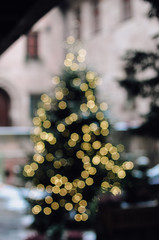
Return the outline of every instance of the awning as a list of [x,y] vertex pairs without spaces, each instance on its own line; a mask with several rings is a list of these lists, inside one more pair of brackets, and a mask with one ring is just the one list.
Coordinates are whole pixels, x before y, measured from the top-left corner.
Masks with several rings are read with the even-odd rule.
[[14,42],[22,35],[27,33],[33,25],[36,22],[50,10],[54,7],[62,3],[65,0],[27,0],[23,1],[19,0],[3,0],[0,7],[0,55]]

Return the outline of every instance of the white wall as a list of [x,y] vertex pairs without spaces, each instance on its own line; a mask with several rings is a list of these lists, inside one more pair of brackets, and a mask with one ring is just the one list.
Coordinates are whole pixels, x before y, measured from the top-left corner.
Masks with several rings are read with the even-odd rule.
[[[103,77],[103,83],[99,88],[100,98],[108,102],[112,119],[118,121],[128,121],[137,119],[138,113],[131,113],[125,110],[126,93],[124,89],[120,88],[117,82],[124,74],[122,68],[123,63],[121,59],[127,49],[153,49],[153,42],[151,38],[158,30],[158,22],[155,20],[151,20],[146,17],[149,8],[149,4],[141,0],[132,0],[132,18],[123,21],[122,10],[121,4],[123,0],[101,0],[99,5],[100,13],[100,25],[98,33],[93,31],[93,19],[92,0],[80,1],[81,7],[81,16],[82,20],[81,27],[81,40],[88,53],[87,58],[88,66],[98,72]],[[11,113],[13,124],[23,126],[30,125],[31,121],[29,113],[30,94],[40,93],[48,91],[52,85],[51,80],[53,75],[60,73],[60,70],[63,63],[64,55],[64,39],[67,35],[74,34],[75,30],[74,21],[75,21],[74,8],[72,4],[72,8],[67,12],[65,20],[59,8],[55,8],[40,20],[32,29],[40,31],[39,53],[40,57],[40,61],[26,61],[26,38],[24,35],[10,47],[0,58],[0,87],[5,87],[12,100],[12,106]]]

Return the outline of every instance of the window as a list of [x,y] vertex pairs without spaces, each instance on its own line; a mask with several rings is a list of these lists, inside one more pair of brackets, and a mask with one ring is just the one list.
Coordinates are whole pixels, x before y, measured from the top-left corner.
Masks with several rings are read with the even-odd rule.
[[75,35],[77,39],[80,39],[81,35],[81,12],[80,7],[76,7],[75,12]]
[[38,59],[38,32],[30,32],[27,36],[27,58],[30,59]]
[[131,0],[122,0],[123,8],[123,20],[124,20],[128,19],[132,17],[132,4]]
[[94,32],[100,31],[99,30],[99,13],[100,15],[99,8],[99,0],[94,0],[93,9],[94,23]]
[[32,94],[30,97],[30,114],[31,118],[35,117],[38,106],[38,102],[39,103],[41,98],[41,94]]
[[0,126],[9,126],[11,124],[9,115],[10,107],[10,98],[6,91],[1,88],[0,89]]

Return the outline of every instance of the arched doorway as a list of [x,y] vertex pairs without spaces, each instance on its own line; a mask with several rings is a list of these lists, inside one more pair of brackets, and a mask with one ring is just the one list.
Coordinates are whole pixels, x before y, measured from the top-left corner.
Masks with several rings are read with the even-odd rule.
[[7,126],[11,125],[9,114],[10,108],[10,98],[6,91],[1,88],[0,89],[0,126]]

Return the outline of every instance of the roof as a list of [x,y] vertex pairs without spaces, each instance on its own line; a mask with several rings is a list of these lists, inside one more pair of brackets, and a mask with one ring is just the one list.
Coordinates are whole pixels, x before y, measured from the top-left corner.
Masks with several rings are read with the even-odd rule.
[[0,55],[14,42],[22,35],[27,33],[31,28],[35,22],[36,22],[50,10],[54,7],[62,3],[65,0],[24,0],[26,1],[17,0],[11,1],[13,0],[4,0],[6,1],[2,1],[0,9],[0,30],[1,28],[0,35]]

